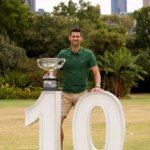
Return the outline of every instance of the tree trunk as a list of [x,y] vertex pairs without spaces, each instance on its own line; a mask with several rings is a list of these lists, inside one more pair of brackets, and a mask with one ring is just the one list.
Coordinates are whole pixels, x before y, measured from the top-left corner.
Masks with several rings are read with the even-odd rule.
[[106,76],[107,86],[107,91],[111,92],[110,91],[110,81],[108,75]]
[[116,78],[115,83],[115,96],[118,97],[118,78]]
[[34,79],[41,85],[43,85],[43,83],[36,77],[32,75],[26,75]]

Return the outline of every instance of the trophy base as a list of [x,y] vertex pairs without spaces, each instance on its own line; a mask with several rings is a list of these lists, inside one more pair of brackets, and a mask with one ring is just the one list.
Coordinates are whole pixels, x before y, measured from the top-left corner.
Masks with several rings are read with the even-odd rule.
[[59,80],[56,76],[55,78],[44,78],[43,81],[43,86],[42,91],[60,91],[58,84],[59,86],[58,82],[59,84]]

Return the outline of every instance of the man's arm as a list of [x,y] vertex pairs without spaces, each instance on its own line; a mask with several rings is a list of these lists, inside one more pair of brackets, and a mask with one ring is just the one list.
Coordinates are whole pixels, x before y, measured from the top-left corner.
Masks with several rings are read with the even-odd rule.
[[[93,66],[92,69],[95,79],[95,86],[98,85],[102,84],[101,83],[101,78],[99,70],[97,65],[95,66]],[[92,89],[91,92],[94,91],[104,91],[104,90],[98,87],[96,87]]]

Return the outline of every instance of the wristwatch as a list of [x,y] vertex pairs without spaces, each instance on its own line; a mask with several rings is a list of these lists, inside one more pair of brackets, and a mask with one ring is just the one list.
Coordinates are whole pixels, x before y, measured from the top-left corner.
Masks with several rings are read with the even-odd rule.
[[95,88],[97,87],[100,88],[102,87],[99,85],[96,85]]

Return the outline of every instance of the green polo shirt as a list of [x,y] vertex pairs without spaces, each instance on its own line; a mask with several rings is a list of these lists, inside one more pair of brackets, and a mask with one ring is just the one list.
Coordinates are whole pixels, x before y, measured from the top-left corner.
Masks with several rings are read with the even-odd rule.
[[80,93],[86,90],[87,88],[87,83],[88,79],[89,71],[90,68],[97,65],[96,59],[92,51],[84,48],[80,47],[79,51],[77,53],[73,53],[71,50],[71,47],[65,50],[61,50],[59,54],[58,53],[58,58],[62,58],[66,59],[66,61],[63,67],[64,75],[62,91],[64,92],[71,93]]

